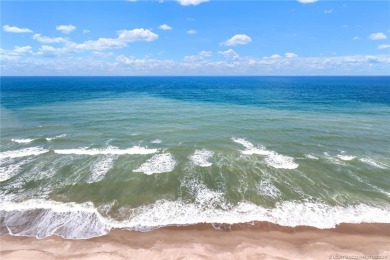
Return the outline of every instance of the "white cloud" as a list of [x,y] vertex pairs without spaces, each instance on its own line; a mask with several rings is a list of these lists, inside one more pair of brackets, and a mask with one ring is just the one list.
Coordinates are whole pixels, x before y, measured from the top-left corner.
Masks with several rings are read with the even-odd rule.
[[83,34],[89,33],[91,31],[87,29],[84,29],[83,32]]
[[97,40],[89,40],[79,44],[62,37],[53,37],[43,36],[40,34],[36,34],[32,37],[39,42],[48,44],[53,43],[65,43],[69,47],[73,47],[77,49],[84,50],[100,50],[110,48],[119,48],[126,47],[129,42],[141,41],[145,41],[149,42],[157,39],[158,35],[154,33],[149,30],[141,28],[130,30],[122,30],[118,31],[118,38],[100,38]]
[[287,52],[286,54],[285,52],[285,57],[288,58],[294,58],[298,57],[298,55],[294,53]]
[[[73,56],[55,56],[48,58],[43,58],[34,53],[30,55],[25,54],[17,56],[11,56],[7,54],[14,50],[4,50],[0,49],[0,57],[1,61],[2,75],[271,75],[384,75],[389,75],[390,55],[365,55],[343,56],[321,57],[299,57],[292,59],[285,58],[273,59],[269,57],[260,58],[248,57],[242,57],[233,61],[230,59],[219,59],[217,60],[205,59],[199,62],[187,61],[184,60],[178,61],[159,59],[129,57],[123,56],[102,58],[95,55],[79,57]],[[52,54],[59,50],[54,48],[44,47],[48,55]]]
[[196,30],[192,29],[191,29],[187,31],[187,34],[195,34],[198,32]]
[[131,30],[122,30],[118,31],[118,39],[125,42],[145,41],[149,42],[152,41],[156,40],[158,37],[158,35],[147,29],[139,28]]
[[161,24],[158,28],[162,30],[172,30],[172,27],[166,24]]
[[248,35],[244,34],[237,34],[232,37],[224,42],[220,43],[220,45],[225,46],[230,46],[245,45],[251,42],[252,41],[250,37]]
[[106,52],[94,51],[93,54],[94,55],[98,57],[106,58],[111,56],[115,53],[111,52]]
[[390,44],[381,44],[383,45],[379,45],[378,48],[378,49],[382,49],[380,50],[385,49],[386,49],[390,48]]
[[187,62],[198,62],[205,61],[205,59],[212,56],[212,52],[208,51],[202,51],[195,55],[189,55],[184,57],[183,60]]
[[53,37],[43,36],[39,34],[36,34],[32,37],[39,42],[47,44],[59,43],[63,43],[65,45],[61,48],[56,48],[51,46],[45,45],[41,47],[38,54],[43,55],[52,54],[59,55],[65,53],[79,52],[84,51],[99,51],[107,49],[118,48],[125,48],[129,42],[144,41],[149,42],[157,39],[158,35],[154,33],[149,30],[141,28],[130,30],[121,30],[117,32],[118,36],[117,38],[99,38],[96,40],[87,40],[82,43],[78,43],[74,42],[62,37]]
[[183,6],[196,5],[198,5],[204,2],[208,2],[210,0],[177,0],[178,3]]
[[270,56],[270,58],[275,59],[281,58],[281,55],[277,54],[274,54]]
[[203,51],[199,52],[199,55],[203,57],[208,57],[212,56],[212,52],[210,51]]
[[380,32],[378,33],[374,33],[369,36],[369,39],[372,40],[382,40],[387,39],[387,37],[384,33]]
[[297,0],[298,2],[304,4],[317,2],[319,0]]
[[2,57],[0,58],[4,59],[2,58],[9,60],[18,60],[21,56],[25,55],[32,54],[32,47],[30,46],[24,46],[22,47],[18,46],[14,46],[14,49],[12,50],[8,50],[0,49],[1,52],[0,53]]
[[357,36],[356,36],[351,39],[353,40],[359,40],[361,38]]
[[327,9],[329,10],[324,10],[324,14],[329,14],[333,13],[333,9]]
[[125,69],[127,72],[129,68],[139,74],[147,75],[151,71],[159,71],[160,74],[167,74],[171,69],[176,70],[180,67],[180,63],[170,60],[166,60],[150,59],[147,58],[143,59],[131,57],[127,57],[123,55],[121,55],[116,58],[117,65],[117,69],[122,70],[120,69]]
[[32,51],[32,47],[30,46],[22,46],[24,47],[15,46],[14,51],[15,53],[20,54],[31,53]]
[[76,28],[75,26],[68,24],[70,25],[60,25],[56,27],[56,30],[60,31],[65,34],[68,34],[74,31]]
[[18,33],[32,33],[34,32],[30,29],[26,28],[21,28],[14,26],[5,25],[4,24],[3,29],[5,32]]
[[70,52],[73,51],[84,51],[93,50],[97,51],[114,48],[123,48],[127,46],[127,45],[126,41],[122,41],[117,38],[100,38],[96,40],[88,40],[82,43],[74,43],[74,42],[67,44],[67,48],[68,48]]
[[222,55],[226,58],[234,60],[238,60],[240,58],[239,54],[232,49],[228,49],[230,50],[222,51],[217,52]]
[[42,45],[39,49],[37,53],[38,55],[43,56],[58,56],[64,53],[68,52],[69,51],[65,48],[56,48],[52,46],[46,45]]
[[65,38],[61,37],[53,37],[43,36],[40,34],[34,34],[32,38],[35,40],[37,40],[39,42],[48,44],[53,43],[65,43],[69,41]]
[[10,62],[19,60],[19,56],[15,56],[10,54],[11,51],[9,50],[1,49],[0,47],[0,61],[2,62],[1,67],[2,68],[6,67],[5,66],[4,64],[7,62]]
[[1,49],[0,47],[0,61],[1,67],[4,67],[3,63],[6,62],[11,62],[13,61],[19,63],[23,63],[25,59],[27,59],[33,54],[32,49],[32,47],[27,45],[28,46],[15,46],[13,50],[9,50]]

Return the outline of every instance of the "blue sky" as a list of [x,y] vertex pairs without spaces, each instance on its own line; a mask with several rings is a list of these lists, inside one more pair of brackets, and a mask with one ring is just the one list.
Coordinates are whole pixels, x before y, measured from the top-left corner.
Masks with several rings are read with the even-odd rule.
[[390,75],[390,1],[328,1],[324,0],[248,1],[189,0],[167,1],[1,1],[1,75]]

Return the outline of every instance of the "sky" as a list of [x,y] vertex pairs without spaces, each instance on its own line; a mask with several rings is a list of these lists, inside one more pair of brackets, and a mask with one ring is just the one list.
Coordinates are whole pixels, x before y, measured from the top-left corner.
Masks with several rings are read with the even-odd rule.
[[1,1],[1,24],[0,57],[1,75],[135,75],[324,75],[390,75],[390,1],[275,0],[271,1],[208,0],[90,1],[37,1]]

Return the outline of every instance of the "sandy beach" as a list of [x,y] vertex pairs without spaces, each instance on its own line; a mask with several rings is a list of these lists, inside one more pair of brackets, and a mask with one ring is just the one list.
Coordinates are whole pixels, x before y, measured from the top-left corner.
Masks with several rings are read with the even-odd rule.
[[35,238],[5,235],[0,237],[1,253],[1,259],[117,259],[390,259],[390,224],[343,224],[334,229],[323,230],[307,227],[288,228],[268,223],[257,223],[253,225],[247,225],[221,226],[218,230],[209,225],[198,225],[186,227],[168,227],[149,232],[138,232],[122,230],[114,230],[105,236],[84,240],[67,240],[57,236],[53,236],[39,240]]

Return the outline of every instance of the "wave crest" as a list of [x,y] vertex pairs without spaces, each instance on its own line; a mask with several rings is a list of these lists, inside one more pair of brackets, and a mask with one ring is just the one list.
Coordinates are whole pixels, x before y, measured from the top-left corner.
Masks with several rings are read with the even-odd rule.
[[250,142],[242,138],[232,138],[233,141],[242,145],[246,148],[245,150],[241,151],[243,154],[250,155],[256,154],[265,156],[265,161],[268,166],[279,169],[294,169],[298,168],[299,164],[297,164],[294,160],[294,158],[284,155],[282,155],[274,151],[267,150],[266,147],[262,146],[256,146],[254,145]]
[[[56,234],[66,238],[75,239],[89,238],[106,234],[113,228],[122,228],[140,231],[146,231],[165,226],[180,225],[189,225],[201,223],[220,224],[231,224],[246,223],[256,221],[265,221],[289,227],[304,226],[311,226],[322,229],[332,228],[341,223],[390,223],[390,207],[373,206],[362,204],[347,206],[332,206],[322,203],[289,201],[278,203],[272,208],[266,208],[247,201],[241,201],[235,206],[223,208],[219,207],[212,207],[210,203],[206,208],[203,199],[216,200],[200,192],[201,200],[194,203],[186,203],[181,200],[177,201],[159,200],[152,204],[130,209],[133,214],[129,214],[127,218],[118,221],[110,217],[105,217],[89,202],[80,204],[74,203],[65,203],[42,200],[28,200],[20,203],[12,202],[1,202],[0,207],[0,221],[2,228],[1,233],[14,235],[33,236],[40,238]],[[216,203],[225,201],[217,199]]]
[[175,159],[172,154],[168,153],[164,153],[160,154],[155,155],[144,163],[138,168],[132,171],[137,172],[141,172],[145,174],[150,175],[157,173],[161,173],[170,172],[174,170],[176,163]]

